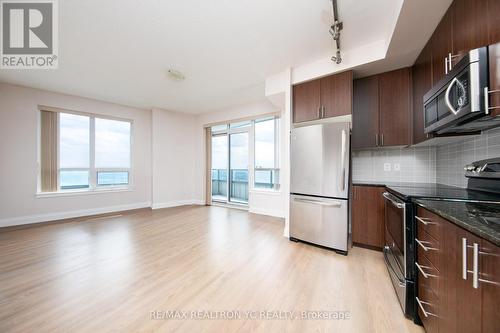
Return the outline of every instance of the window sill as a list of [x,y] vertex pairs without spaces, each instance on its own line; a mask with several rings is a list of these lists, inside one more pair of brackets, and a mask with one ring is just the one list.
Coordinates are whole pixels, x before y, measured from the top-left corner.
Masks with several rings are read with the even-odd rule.
[[249,190],[249,193],[263,194],[276,195],[281,195],[282,193],[281,189],[277,190],[271,189],[258,188],[254,188]]
[[132,187],[117,187],[113,188],[98,189],[78,190],[69,190],[54,192],[39,192],[35,194],[36,198],[64,197],[69,196],[74,196],[89,195],[109,193],[129,192],[134,191]]

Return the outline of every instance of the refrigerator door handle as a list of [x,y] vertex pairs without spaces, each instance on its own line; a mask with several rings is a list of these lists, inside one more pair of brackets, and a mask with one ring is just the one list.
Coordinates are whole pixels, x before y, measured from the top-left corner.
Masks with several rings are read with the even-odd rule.
[[342,130],[342,148],[341,155],[342,153],[341,160],[341,191],[345,191],[345,176],[346,172],[345,167],[345,158],[347,147],[346,149],[347,140],[346,135],[346,131],[344,130]]
[[324,206],[335,207],[341,207],[341,203],[335,202],[327,202],[316,200],[306,199],[298,198],[294,198],[295,201],[307,203],[320,205]]

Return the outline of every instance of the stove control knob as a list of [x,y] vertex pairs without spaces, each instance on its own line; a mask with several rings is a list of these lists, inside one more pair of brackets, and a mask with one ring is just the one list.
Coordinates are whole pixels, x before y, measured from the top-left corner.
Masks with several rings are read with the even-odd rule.
[[473,165],[468,165],[464,167],[464,170],[470,172],[477,170],[475,169],[477,168]]

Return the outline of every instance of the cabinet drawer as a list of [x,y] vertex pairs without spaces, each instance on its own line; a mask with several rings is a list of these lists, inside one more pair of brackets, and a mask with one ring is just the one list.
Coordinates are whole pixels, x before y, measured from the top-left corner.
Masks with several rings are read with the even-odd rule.
[[440,245],[438,241],[431,236],[426,232],[420,229],[417,234],[416,240],[417,254],[417,258],[425,257],[437,270],[441,271],[439,256],[440,249]]
[[439,241],[440,239],[440,233],[439,231],[442,227],[442,223],[443,223],[442,219],[438,216],[419,206],[417,210],[417,215],[415,216],[417,228],[419,230],[423,230]]
[[425,256],[420,256],[416,262],[416,264],[418,275],[418,284],[419,288],[425,288],[429,289],[434,293],[435,297],[439,299],[438,287],[439,285],[440,273],[434,266]]
[[423,287],[419,286],[418,295],[416,299],[417,303],[419,317],[420,317],[427,333],[439,332],[438,331],[439,300],[430,289]]

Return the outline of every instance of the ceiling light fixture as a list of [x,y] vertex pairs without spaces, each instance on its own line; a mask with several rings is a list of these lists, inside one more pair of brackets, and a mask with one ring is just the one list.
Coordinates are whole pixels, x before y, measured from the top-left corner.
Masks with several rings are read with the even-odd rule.
[[337,64],[341,64],[342,60],[340,52],[340,32],[343,28],[343,24],[344,23],[339,20],[338,15],[337,0],[330,0],[332,1],[333,13],[334,22],[332,26],[330,27],[329,31],[336,43],[336,55],[332,56],[331,60]]
[[167,74],[168,77],[176,81],[180,81],[185,80],[185,78],[184,74],[177,70],[173,69],[168,69]]

